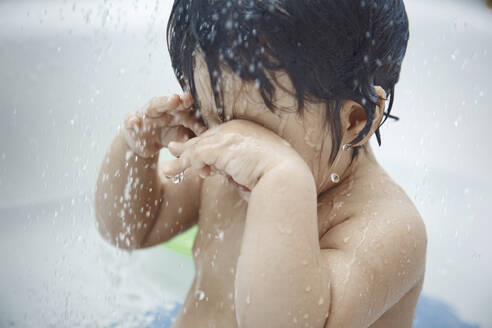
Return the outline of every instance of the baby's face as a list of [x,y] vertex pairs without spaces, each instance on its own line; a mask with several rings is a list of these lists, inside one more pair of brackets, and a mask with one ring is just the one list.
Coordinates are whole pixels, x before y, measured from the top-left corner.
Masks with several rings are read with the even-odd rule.
[[[222,76],[224,84],[223,101],[225,121],[236,119],[242,119],[254,122],[272,131],[289,142],[292,146],[303,158],[310,167],[316,179],[324,179],[325,171],[328,166],[331,149],[331,137],[323,127],[324,117],[324,107],[320,104],[305,103],[304,117],[297,116],[297,102],[293,92],[289,93],[277,87],[275,94],[274,102],[281,110],[273,114],[264,103],[259,91],[253,83],[246,83],[234,74],[223,71]],[[208,69],[203,59],[200,55],[196,60],[195,77],[196,90],[199,101],[198,106],[204,122],[208,128],[213,128],[222,123],[218,115],[210,81]],[[294,90],[288,76],[279,74],[275,77],[285,90]]]

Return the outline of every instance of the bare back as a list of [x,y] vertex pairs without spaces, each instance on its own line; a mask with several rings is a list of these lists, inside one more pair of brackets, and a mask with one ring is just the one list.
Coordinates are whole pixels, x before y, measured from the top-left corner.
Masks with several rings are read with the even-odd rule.
[[[202,186],[197,236],[193,248],[196,276],[173,328],[192,327],[237,327],[234,296],[234,283],[237,261],[240,252],[248,202],[242,199],[236,188],[222,176],[215,176],[205,180]],[[389,227],[408,223],[390,219],[398,216],[393,207],[385,205],[396,202],[399,209],[415,211],[415,225],[422,225],[421,220],[412,203],[397,184],[396,185],[375,162],[367,175],[358,177],[351,182],[338,187],[318,198],[318,227],[320,244],[322,249],[349,247],[357,238],[358,228],[360,217],[352,214],[366,212],[370,207]],[[412,288],[402,285],[399,300],[388,305],[387,309],[370,328],[411,327],[415,308],[423,285],[423,275],[417,276],[409,270],[405,274]],[[414,266],[425,267],[425,257],[418,263],[405,263]],[[337,327],[336,322],[330,323],[330,316],[325,327]],[[401,268],[395,268],[403,279]],[[333,297],[343,297],[343,289],[341,296],[334,293]],[[386,288],[399,288],[388,285]],[[363,236],[369,240],[372,236]],[[352,233],[351,229],[357,230]]]

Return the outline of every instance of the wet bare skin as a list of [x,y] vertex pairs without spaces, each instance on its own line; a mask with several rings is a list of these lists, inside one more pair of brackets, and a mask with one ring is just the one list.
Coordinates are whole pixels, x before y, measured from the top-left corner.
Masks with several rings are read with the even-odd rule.
[[[256,87],[244,83],[231,73],[224,74],[224,122],[218,116],[206,66],[198,59],[195,74],[198,99],[176,96],[145,106],[152,118],[136,117],[136,124],[152,125],[154,130],[126,128],[122,136],[117,136],[101,169],[96,196],[96,212],[102,236],[120,248],[132,249],[150,247],[166,241],[197,222],[200,229],[193,248],[196,276],[173,328],[202,327],[318,327],[334,328],[389,327],[411,327],[415,306],[423,284],[427,243],[425,226],[413,204],[397,184],[390,179],[374,158],[368,142],[382,120],[386,94],[380,86],[373,86],[380,100],[374,109],[372,124],[367,124],[365,107],[351,100],[344,101],[339,112],[341,144],[332,143],[331,131],[324,128],[326,102],[312,100],[306,102],[303,116],[297,115],[296,100],[288,77],[280,72],[274,78],[277,87],[273,101],[282,110],[277,112],[267,109]],[[157,166],[158,156],[147,156],[153,145],[167,148],[176,157]],[[122,199],[121,193],[134,178],[142,182],[115,212],[118,203],[104,199]],[[206,125],[194,128],[197,123],[188,110],[194,100]],[[174,184],[167,178],[185,172],[183,183]],[[184,127],[193,128],[190,141],[178,133]],[[353,141],[367,125],[370,129],[358,143]],[[158,113],[177,110],[171,121]],[[353,147],[360,147],[356,160],[351,161]],[[128,153],[131,148],[138,155],[129,163]],[[173,139],[168,135],[172,124],[177,125]],[[120,244],[121,235],[127,236],[125,243]],[[162,129],[152,122],[159,120]]]
[[[231,76],[227,90],[237,90],[225,94],[225,114],[231,119],[243,119],[260,125],[286,140],[307,164],[314,178],[318,197],[317,202],[318,242],[321,252],[319,263],[323,281],[330,285],[326,296],[304,282],[292,281],[289,287],[323,297],[311,306],[324,310],[323,326],[327,328],[398,327],[411,328],[416,304],[422,287],[425,270],[426,236],[425,226],[417,210],[402,189],[385,173],[372,154],[368,141],[382,117],[383,100],[378,110],[374,125],[369,135],[358,145],[363,147],[351,165],[349,152],[340,151],[341,157],[328,166],[331,149],[330,136],[323,133],[321,110],[315,103],[301,120],[293,111],[273,114],[263,106],[257,92]],[[248,205],[246,194],[221,174],[204,179],[202,184],[198,223],[199,231],[193,248],[196,276],[174,327],[238,327],[236,306],[243,311],[248,301],[235,299],[236,266],[240,255]],[[209,129],[220,126],[213,103],[207,72],[199,59],[196,72],[197,91],[201,96],[200,110]],[[342,144],[352,141],[365,124],[365,115],[361,113],[361,105],[348,101],[341,110]],[[281,108],[295,109],[295,99],[283,90],[293,90],[286,75],[278,75],[276,81],[285,88],[278,88],[275,101]],[[281,312],[275,314],[290,317],[280,322],[289,322],[291,327],[319,326],[301,313]],[[278,185],[267,186],[266,197],[290,187],[287,175]],[[341,179],[340,184],[333,183],[330,178],[332,172],[339,172]],[[287,281],[289,272],[278,272],[277,281]],[[273,322],[275,315],[269,314],[266,305],[264,322]],[[297,231],[288,231],[280,225],[278,233],[295,235]],[[300,255],[298,271],[309,264]],[[380,87],[375,88],[384,99],[386,94]],[[265,240],[260,247],[268,247],[269,240]],[[304,299],[302,295],[294,295],[295,298]]]
[[[368,280],[375,286],[367,289],[361,285],[359,301],[367,304],[372,302],[372,294],[386,294],[384,309],[370,325],[362,324],[354,327],[388,328],[393,327],[411,328],[416,305],[422,288],[426,257],[417,257],[414,249],[424,243],[423,224],[419,215],[411,201],[398,185],[394,183],[374,159],[372,152],[363,152],[367,160],[357,175],[345,180],[318,198],[318,226],[320,246],[329,258],[331,251],[345,250],[348,256],[358,252],[373,253],[372,257],[386,273]],[[196,276],[173,327],[238,327],[235,315],[234,284],[236,263],[239,255],[248,202],[241,198],[237,188],[220,175],[205,180],[202,186],[198,233],[193,248]],[[335,262],[341,258],[334,256],[332,262],[325,262],[330,271],[339,271],[341,275],[333,274],[332,304],[343,304],[335,301],[345,298],[343,285],[352,286],[358,283],[358,277],[347,275],[347,266],[358,265]],[[347,316],[357,315],[356,303],[342,308],[331,308],[325,327],[349,327],[343,323]],[[387,246],[394,242],[397,249]],[[368,225],[378,229],[367,229]]]
[[[244,84],[233,75],[224,76],[225,87],[224,102],[225,123],[218,118],[212,95],[208,72],[199,57],[195,71],[199,101],[198,106],[208,130],[203,136],[209,133],[229,133],[252,136],[265,147],[262,157],[284,148],[287,154],[283,161],[297,163],[293,170],[280,172],[275,179],[262,178],[246,192],[231,181],[231,177],[222,172],[193,184],[200,187],[200,197],[197,212],[199,230],[193,249],[196,272],[194,281],[173,327],[253,327],[260,322],[271,326],[345,328],[380,327],[411,327],[414,311],[423,282],[427,241],[425,226],[417,210],[401,188],[391,180],[374,158],[368,141],[381,121],[386,95],[382,87],[374,86],[381,99],[370,132],[356,145],[362,149],[351,164],[351,152],[338,149],[335,161],[330,163],[331,137],[323,127],[323,104],[307,103],[304,118],[296,115],[296,102],[289,79],[283,73],[275,77],[278,85],[274,102],[286,111],[274,113],[267,109],[254,86]],[[351,143],[367,123],[365,113],[360,104],[347,100],[340,111],[341,144]],[[226,157],[232,151],[220,145],[229,135],[223,134],[217,145],[208,145],[208,153]],[[170,176],[182,171],[185,160],[172,160],[174,170],[164,169]],[[182,144],[167,148],[178,157],[187,146]],[[242,146],[245,151],[257,145],[253,139],[247,139]],[[248,290],[254,295],[250,300],[245,288],[247,284],[266,292]],[[157,243],[160,239],[157,229],[148,245]],[[340,183],[334,183],[331,178],[333,171],[340,175]],[[271,268],[292,268],[278,273]],[[250,264],[255,274],[249,276]],[[189,178],[201,179],[196,173]],[[232,171],[244,172],[243,167]],[[251,207],[256,215],[251,217]]]

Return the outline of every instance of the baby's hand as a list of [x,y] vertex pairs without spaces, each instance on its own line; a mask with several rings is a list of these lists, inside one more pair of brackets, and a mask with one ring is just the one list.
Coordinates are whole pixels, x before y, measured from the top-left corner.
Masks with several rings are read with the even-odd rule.
[[125,119],[122,134],[131,149],[137,154],[142,157],[147,158],[159,152],[160,149],[168,146],[169,142],[173,141],[180,142],[186,142],[187,140],[203,133],[206,129],[199,119],[195,117],[190,109],[193,103],[192,97],[190,93],[186,93],[182,98],[177,95],[169,97],[154,97],[144,106],[134,114],[128,114]]
[[243,120],[231,120],[205,132],[200,136],[185,143],[173,143],[169,145],[169,151],[178,158],[166,162],[163,166],[164,175],[172,176],[192,167],[199,172],[201,177],[205,177],[215,173],[219,173],[228,178],[235,185],[244,191],[251,191],[264,174],[285,164],[300,165],[306,165],[302,158],[287,141],[271,131],[255,123]]

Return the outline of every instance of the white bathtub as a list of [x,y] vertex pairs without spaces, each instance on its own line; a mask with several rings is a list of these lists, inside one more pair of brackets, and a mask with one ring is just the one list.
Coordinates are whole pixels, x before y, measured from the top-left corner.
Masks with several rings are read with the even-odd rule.
[[[4,1],[0,5],[0,327],[105,327],[129,315],[137,318],[147,310],[164,305],[170,307],[182,300],[193,276],[193,266],[190,260],[160,247],[128,254],[120,252],[105,244],[95,231],[92,209],[92,193],[102,157],[126,112],[133,111],[150,97],[178,92],[179,88],[173,76],[165,45],[165,25],[172,1],[143,0],[124,4],[114,1]],[[480,0],[406,0],[411,27],[410,41],[393,112],[402,119],[396,123],[388,121],[382,129],[382,148],[372,145],[381,163],[414,200],[428,226],[429,244],[424,294],[451,305],[464,321],[492,327],[489,307],[492,301],[492,249],[489,244],[489,232],[492,228],[488,206],[492,201],[490,168],[492,164],[489,144],[492,101],[492,12]]]

